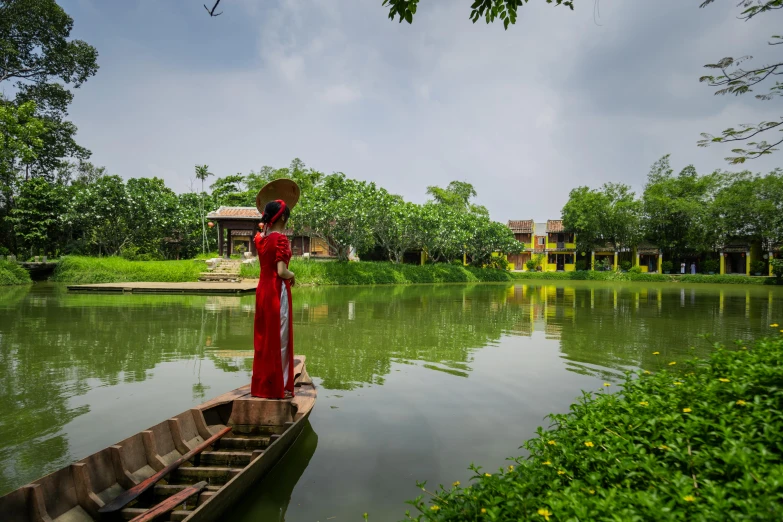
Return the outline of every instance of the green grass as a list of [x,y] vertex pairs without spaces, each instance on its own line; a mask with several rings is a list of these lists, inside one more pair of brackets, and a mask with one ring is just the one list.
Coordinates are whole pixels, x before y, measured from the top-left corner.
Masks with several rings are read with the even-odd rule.
[[455,484],[432,491],[430,505],[422,497],[410,502],[418,512],[414,520],[441,521],[485,520],[502,521],[577,521],[581,520],[696,521],[783,520],[783,337],[773,322],[773,337],[729,350],[718,346],[707,360],[673,361],[669,371],[628,373],[619,393],[587,393],[565,414],[549,415],[549,429],[538,428],[537,436],[524,444],[530,456],[511,459],[512,465],[490,474],[474,466],[472,485]]
[[702,283],[723,284],[740,284],[763,285],[776,284],[775,278],[765,277],[750,277],[738,275],[674,275],[651,273],[638,273],[603,271],[576,271],[572,272],[515,272],[511,273],[514,280],[580,280],[613,281],[658,282]]
[[186,282],[197,281],[200,273],[206,270],[206,265],[201,261],[188,260],[176,261],[129,261],[120,257],[96,257],[66,256],[61,259],[50,281],[82,284],[119,282]]
[[3,260],[0,263],[0,286],[28,284],[33,283],[28,272],[17,264]]
[[[512,274],[501,270],[483,269],[446,264],[415,265],[409,264],[395,264],[387,262],[341,262],[292,259],[289,267],[296,275],[297,284],[314,285],[353,285],[386,284],[445,283],[476,282],[500,282],[512,280]],[[259,278],[259,264],[242,265],[241,275],[246,278]]]

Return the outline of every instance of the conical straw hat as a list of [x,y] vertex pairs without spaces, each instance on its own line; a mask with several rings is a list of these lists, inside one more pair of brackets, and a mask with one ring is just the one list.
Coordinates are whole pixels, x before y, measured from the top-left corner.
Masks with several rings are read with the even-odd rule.
[[258,193],[256,199],[256,206],[259,212],[263,213],[265,207],[268,202],[275,200],[283,200],[289,209],[293,209],[297,203],[300,197],[300,189],[296,183],[290,179],[281,178],[270,182],[263,187]]

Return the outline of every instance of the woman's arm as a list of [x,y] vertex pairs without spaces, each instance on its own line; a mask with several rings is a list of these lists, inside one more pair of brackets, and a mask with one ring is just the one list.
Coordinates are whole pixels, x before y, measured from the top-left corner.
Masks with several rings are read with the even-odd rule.
[[281,279],[288,280],[292,280],[292,285],[294,282],[295,274],[288,269],[284,261],[277,261],[277,271],[278,275]]

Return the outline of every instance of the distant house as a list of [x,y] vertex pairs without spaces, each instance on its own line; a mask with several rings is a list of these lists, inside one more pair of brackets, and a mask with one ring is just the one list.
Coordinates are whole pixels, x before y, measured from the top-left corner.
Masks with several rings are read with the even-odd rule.
[[[258,225],[262,216],[255,207],[236,207],[222,206],[207,215],[207,219],[215,223],[218,229],[218,251],[220,256],[227,256],[231,253],[236,253],[240,250],[248,251],[255,255],[257,255],[252,237],[259,229]],[[331,257],[335,254],[330,251],[328,244],[323,239],[309,235],[295,235],[291,229],[283,231],[289,239],[293,255],[298,256],[306,254],[315,257]]]
[[575,234],[565,231],[561,220],[549,220],[545,223],[536,223],[532,220],[510,220],[508,225],[517,240],[524,245],[526,251],[521,254],[509,257],[509,262],[514,264],[514,270],[525,270],[525,263],[535,255],[544,254],[544,261],[541,265],[541,271],[575,271],[576,246],[575,241]]

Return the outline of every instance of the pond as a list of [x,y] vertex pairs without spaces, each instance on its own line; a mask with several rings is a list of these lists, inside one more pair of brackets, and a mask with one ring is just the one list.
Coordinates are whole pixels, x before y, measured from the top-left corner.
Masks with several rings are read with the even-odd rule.
[[[277,520],[299,521],[356,520],[366,511],[372,520],[400,520],[406,512],[405,500],[417,497],[416,479],[431,483],[469,482],[471,462],[494,471],[543,425],[549,412],[565,412],[582,390],[599,390],[604,382],[617,383],[625,371],[641,368],[655,370],[707,353],[714,341],[746,340],[770,332],[769,323],[783,323],[783,288],[613,284],[579,282],[522,284],[315,288],[294,289],[295,353],[307,355],[308,369],[320,391],[308,429],[278,467],[225,518],[238,521]],[[254,297],[70,294],[58,284],[0,288],[0,495],[221,393],[250,382]]]

